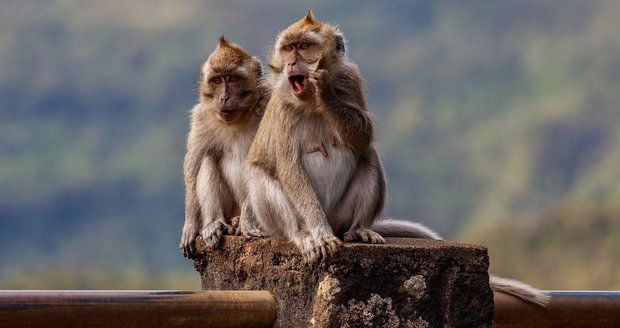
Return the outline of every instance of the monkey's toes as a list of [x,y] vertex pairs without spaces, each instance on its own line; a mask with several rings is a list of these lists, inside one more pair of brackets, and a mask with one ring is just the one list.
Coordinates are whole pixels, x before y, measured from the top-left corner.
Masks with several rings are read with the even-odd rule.
[[230,225],[235,228],[238,228],[240,223],[240,216],[236,216],[232,218],[231,217],[231,221]]
[[211,236],[204,237],[204,242],[207,248],[210,249],[217,249],[219,246],[221,240],[221,236],[218,237],[217,235],[209,235]]
[[371,230],[363,228],[358,228],[358,229],[345,233],[344,238],[345,242],[352,242],[359,241],[365,243],[377,244],[381,244],[385,243],[385,239],[377,233]]
[[207,248],[216,249],[219,245],[221,241],[224,230],[228,225],[221,220],[217,220],[208,224],[202,231],[202,235],[205,244]]
[[269,236],[269,235],[258,228],[251,228],[243,232],[243,234],[246,238],[259,237],[265,237]]
[[313,262],[322,262],[327,260],[333,256],[338,250],[342,246],[342,242],[338,238],[334,236],[329,236],[321,238],[318,242],[315,242],[315,246],[313,248],[313,252],[316,256]]

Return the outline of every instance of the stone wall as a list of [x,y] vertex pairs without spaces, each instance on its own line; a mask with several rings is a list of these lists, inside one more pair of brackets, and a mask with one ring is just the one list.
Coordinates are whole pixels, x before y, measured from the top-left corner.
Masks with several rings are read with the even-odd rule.
[[488,256],[485,247],[449,242],[401,238],[388,238],[388,243],[383,245],[348,243],[329,261],[313,267],[307,267],[293,245],[288,242],[267,238],[246,240],[242,237],[226,236],[222,249],[210,252],[198,241],[199,254],[194,258],[194,264],[201,276],[203,290],[228,290],[232,289],[253,290],[270,290],[278,301],[278,316],[275,327],[482,327],[491,326],[493,313],[493,294],[488,284]]

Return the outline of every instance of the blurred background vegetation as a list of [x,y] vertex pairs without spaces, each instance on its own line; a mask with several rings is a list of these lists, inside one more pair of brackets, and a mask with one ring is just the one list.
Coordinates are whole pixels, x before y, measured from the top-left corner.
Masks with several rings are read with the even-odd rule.
[[339,24],[348,38],[350,57],[359,64],[368,82],[367,100],[376,120],[378,148],[386,168],[390,192],[386,214],[421,221],[451,239],[488,245],[492,271],[500,275],[521,279],[546,289],[620,289],[620,19],[620,1],[322,1],[300,4],[269,0],[249,4],[233,0],[219,1],[30,1],[11,0],[0,3],[0,288],[199,288],[198,276],[177,249],[183,218],[182,161],[189,110],[196,99],[197,71],[222,34],[264,60],[276,33],[301,17],[310,7],[321,20]]

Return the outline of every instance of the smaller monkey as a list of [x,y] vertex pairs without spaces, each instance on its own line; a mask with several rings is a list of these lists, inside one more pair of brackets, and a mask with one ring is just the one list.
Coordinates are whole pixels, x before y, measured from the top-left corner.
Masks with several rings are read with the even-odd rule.
[[[187,138],[187,150],[184,161],[185,203],[185,220],[180,247],[185,257],[195,254],[195,239],[200,233],[208,247],[215,248],[219,246],[222,234],[235,234],[237,229],[230,224],[233,216],[239,212],[246,199],[246,189],[243,172],[244,162],[269,97],[269,89],[263,81],[260,61],[235,44],[230,43],[222,36],[216,49],[208,58],[201,68],[199,86],[199,103],[195,105],[191,111],[190,131]],[[244,221],[244,229],[252,230],[251,221]]]

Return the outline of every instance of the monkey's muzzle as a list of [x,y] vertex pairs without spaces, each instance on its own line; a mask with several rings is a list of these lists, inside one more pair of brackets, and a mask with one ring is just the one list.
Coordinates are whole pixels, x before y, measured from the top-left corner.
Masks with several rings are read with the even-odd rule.
[[237,115],[237,111],[234,109],[224,108],[226,109],[221,109],[218,111],[218,115],[220,118],[222,120],[226,122],[231,122],[235,119]]

